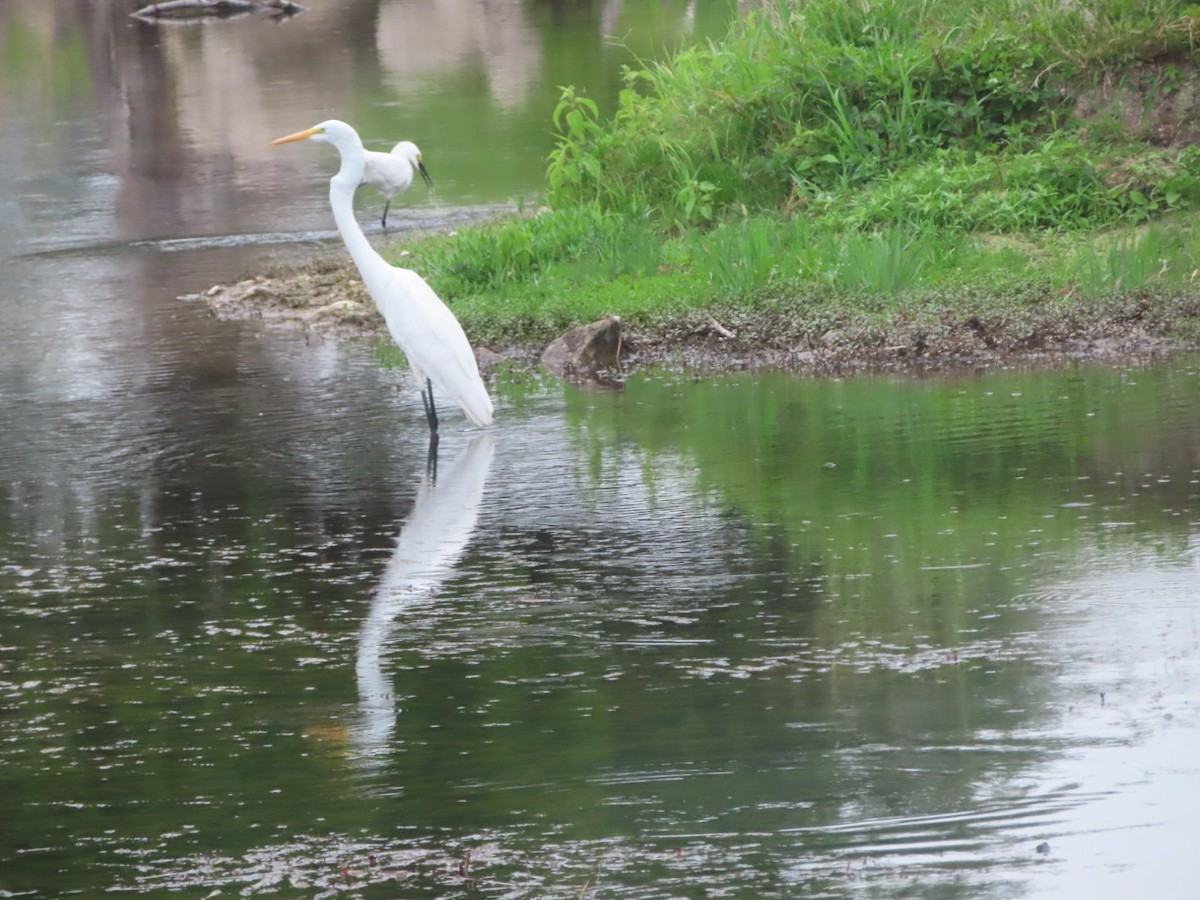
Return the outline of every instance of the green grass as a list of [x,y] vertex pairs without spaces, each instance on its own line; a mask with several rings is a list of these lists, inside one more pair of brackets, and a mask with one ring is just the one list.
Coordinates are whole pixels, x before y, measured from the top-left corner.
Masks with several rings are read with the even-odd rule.
[[489,339],[541,339],[582,321],[616,313],[636,324],[697,315],[710,308],[756,309],[777,301],[817,303],[827,297],[893,314],[932,304],[1051,292],[1083,302],[1122,291],[1177,290],[1193,283],[1200,252],[1186,217],[1200,205],[1200,149],[1165,143],[1144,110],[1189,88],[1200,9],[1165,0],[1102,0],[1096,3],[936,0],[772,2],[740,23],[724,41],[685,50],[672,60],[630,70],[613,120],[601,121],[595,104],[568,86],[550,117],[560,139],[547,164],[547,211],[426,241],[418,265],[475,335]]

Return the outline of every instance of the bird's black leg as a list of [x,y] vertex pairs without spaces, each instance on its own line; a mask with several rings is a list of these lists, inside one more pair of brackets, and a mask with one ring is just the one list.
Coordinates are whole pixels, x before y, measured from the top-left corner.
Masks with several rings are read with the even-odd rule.
[[435,407],[431,381],[426,377],[426,386],[421,392],[422,399],[430,429],[431,435],[436,436],[438,431],[438,420]]
[[436,431],[431,431],[429,437],[426,471],[427,476],[431,485],[436,485],[438,453],[439,438]]
[[381,220],[382,228],[386,230],[386,224],[387,216],[390,205],[390,197],[385,204]]

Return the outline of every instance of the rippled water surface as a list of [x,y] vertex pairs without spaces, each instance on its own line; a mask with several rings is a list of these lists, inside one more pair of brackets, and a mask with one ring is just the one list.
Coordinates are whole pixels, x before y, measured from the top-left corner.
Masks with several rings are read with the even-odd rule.
[[[4,830],[5,887],[16,894],[175,886],[426,895],[595,896],[1033,896],[1093,882],[1103,897],[1154,883],[1175,897],[1196,789],[1197,660],[1196,439],[1200,374],[1188,364],[930,381],[723,379],[697,384],[635,377],[622,393],[591,393],[551,383],[500,385],[500,425],[486,434],[448,429],[433,480],[427,474],[421,411],[367,353],[314,349],[295,336],[261,336],[257,354],[326,365],[307,377],[250,372],[190,394],[183,422],[143,437],[161,456],[126,448],[126,431],[109,420],[86,423],[90,463],[48,446],[33,455],[8,427],[3,440],[3,782],[13,810]],[[237,391],[294,393],[322,415],[260,409],[210,433]]]
[[[497,426],[480,433],[446,410],[436,472],[430,473],[424,416],[406,370],[382,366],[368,346],[338,346],[259,323],[221,322],[179,296],[311,253],[330,236],[323,186],[331,161],[317,153],[271,162],[264,142],[338,110],[388,136],[387,112],[405,108],[441,147],[437,198],[406,198],[404,216],[449,219],[535,191],[555,85],[572,80],[611,90],[621,58],[605,35],[699,35],[720,16],[704,4],[489,3],[486,22],[451,2],[328,3],[286,24],[239,20],[162,31],[127,24],[119,3],[0,3],[0,103],[20,151],[2,157],[0,415],[0,897],[179,892],[183,896],[618,898],[741,897],[1191,897],[1194,820],[1200,791],[1200,360],[937,378],[803,380],[763,373],[697,381],[673,373],[637,374],[618,392],[523,376],[496,380]],[[502,130],[483,147],[455,136],[473,120]],[[296,55],[318,53],[326,78],[313,88]],[[419,53],[412,34],[439,35],[438,52]]]

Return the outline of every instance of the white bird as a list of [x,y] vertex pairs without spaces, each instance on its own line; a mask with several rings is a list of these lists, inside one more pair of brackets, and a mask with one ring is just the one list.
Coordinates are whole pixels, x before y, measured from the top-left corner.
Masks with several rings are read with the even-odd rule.
[[386,229],[387,214],[392,199],[406,192],[414,181],[414,172],[419,172],[428,187],[432,189],[432,180],[422,160],[422,156],[417,146],[410,141],[401,141],[388,153],[365,151],[366,158],[362,183],[376,189],[387,198],[382,217],[382,227]]
[[422,277],[414,271],[389,264],[370,244],[353,214],[353,195],[364,177],[365,151],[358,134],[351,126],[338,120],[328,120],[308,129],[271,141],[272,146],[307,139],[332,145],[341,155],[341,168],[330,181],[330,202],[336,225],[366,287],[384,317],[391,336],[407,358],[419,386],[432,437],[436,438],[438,425],[433,393],[434,386],[458,404],[473,423],[481,427],[492,424],[494,406],[481,378],[474,353],[458,320]]

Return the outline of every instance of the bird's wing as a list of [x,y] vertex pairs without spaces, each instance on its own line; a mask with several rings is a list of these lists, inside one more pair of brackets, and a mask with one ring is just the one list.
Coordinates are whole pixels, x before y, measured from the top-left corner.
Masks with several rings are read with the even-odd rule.
[[422,277],[412,270],[394,267],[386,288],[377,292],[372,290],[394,340],[405,354],[414,370],[430,380],[442,396],[459,404],[473,421],[480,425],[491,424],[492,403],[480,376],[474,353],[458,320]]
[[410,186],[413,178],[412,167],[408,162],[389,153],[366,151],[362,183],[374,188],[384,193],[401,193]]

